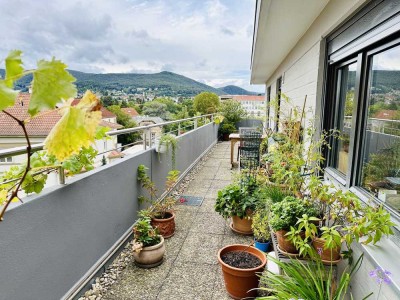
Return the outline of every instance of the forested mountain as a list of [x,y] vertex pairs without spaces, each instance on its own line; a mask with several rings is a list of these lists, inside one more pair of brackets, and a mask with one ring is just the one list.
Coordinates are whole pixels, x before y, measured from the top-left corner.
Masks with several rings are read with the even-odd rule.
[[248,91],[244,89],[234,85],[230,85],[223,87],[219,88],[222,92],[227,94],[230,95],[257,95],[260,93]]
[[[70,70],[70,73],[77,79],[76,84],[80,93],[88,89],[99,92],[113,90],[122,91],[126,93],[146,92],[150,92],[158,96],[184,96],[182,97],[194,96],[203,91],[213,92],[219,95],[226,94],[221,90],[217,89],[184,76],[170,72],[164,71],[159,73],[149,74],[121,73],[100,74],[88,73]],[[33,76],[26,76],[17,82],[17,87],[23,91],[27,91],[29,85]],[[4,77],[4,69],[0,69],[0,75]]]

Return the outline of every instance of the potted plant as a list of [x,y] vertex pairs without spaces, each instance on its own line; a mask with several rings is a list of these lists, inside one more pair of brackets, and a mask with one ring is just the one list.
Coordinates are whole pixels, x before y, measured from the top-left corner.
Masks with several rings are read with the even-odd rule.
[[253,216],[252,223],[252,228],[254,236],[254,244],[256,248],[264,252],[268,251],[271,241],[271,237],[268,219],[269,215],[269,210],[264,208],[260,208],[255,211]]
[[139,219],[133,227],[134,238],[133,245],[133,255],[136,265],[143,268],[152,268],[157,266],[162,263],[165,250],[164,238],[159,234],[157,228],[153,228],[151,224],[151,220],[146,214],[142,212]]
[[173,167],[175,167],[175,163],[176,151],[178,143],[175,135],[169,133],[167,134],[163,134],[160,138],[155,140],[155,148],[158,153],[167,153],[171,148],[171,155],[172,163]]
[[218,132],[219,130],[219,136],[222,136],[222,140],[224,141],[228,141],[229,139],[229,135],[232,133],[236,132],[236,128],[234,124],[230,123],[231,122],[223,121],[220,126]]
[[253,297],[257,296],[256,288],[258,287],[259,281],[258,273],[262,272],[267,262],[265,254],[256,248],[245,245],[233,244],[235,245],[229,245],[219,250],[218,255],[218,261],[221,266],[223,274],[226,290],[231,297],[235,299],[242,299],[248,297]]
[[147,215],[151,218],[151,222],[154,227],[157,227],[160,233],[164,238],[168,238],[174,235],[175,229],[175,214],[173,210],[176,201],[170,194],[178,179],[179,175],[179,170],[171,170],[168,174],[165,186],[166,188],[165,193],[166,195],[163,199],[157,196],[158,192],[155,185],[146,173],[147,168],[143,165],[139,165],[137,178],[143,188],[147,190],[150,196],[150,198],[141,195],[138,199],[139,203],[143,203],[146,202],[151,204],[151,206],[147,211]]
[[291,229],[291,227],[295,226],[299,218],[306,214],[310,216],[317,216],[317,210],[312,206],[307,204],[301,199],[296,198],[292,196],[289,196],[280,202],[273,204],[271,208],[270,222],[270,226],[277,236],[278,246],[282,252],[297,254],[298,252],[295,246],[291,241],[287,239],[286,235]]
[[231,226],[232,230],[238,233],[248,235],[252,234],[251,223],[252,225],[252,216],[259,200],[253,194],[256,184],[255,179],[250,176],[244,175],[238,180],[219,191],[214,208],[219,214],[225,218],[232,218],[232,222]]
[[[287,236],[301,252],[306,253],[312,256],[316,254],[321,258],[323,262],[329,264],[336,263],[342,258],[340,256],[342,243],[345,242],[347,250],[343,252],[344,258],[348,258],[350,263],[352,262],[352,252],[351,247],[353,242],[361,242],[365,244],[372,243],[376,243],[385,235],[393,234],[392,229],[393,224],[390,220],[390,214],[382,206],[363,205],[359,199],[351,192],[338,189],[331,185],[324,184],[319,178],[312,176],[309,181],[308,188],[310,192],[307,201],[313,203],[313,207],[318,207],[318,219],[313,217],[309,214],[305,214],[300,218]],[[304,232],[304,236],[300,236],[300,232]]]
[[[347,266],[341,275],[339,280],[335,278],[333,267],[325,267],[320,260],[312,262],[305,263],[295,259],[291,259],[290,263],[284,262],[271,257],[268,258],[278,265],[283,274],[277,274],[269,270],[265,271],[261,276],[260,282],[262,287],[259,290],[267,291],[271,296],[261,297],[256,299],[263,300],[292,299],[323,300],[343,300],[349,298],[348,291],[352,277],[358,270],[362,262],[362,256],[361,256],[353,266]],[[372,295],[371,293],[362,299],[366,299]]]

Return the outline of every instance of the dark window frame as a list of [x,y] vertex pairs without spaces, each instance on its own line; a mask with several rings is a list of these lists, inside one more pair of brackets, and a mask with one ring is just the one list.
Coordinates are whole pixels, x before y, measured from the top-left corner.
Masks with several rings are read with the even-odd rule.
[[278,132],[279,130],[279,122],[280,114],[281,102],[282,84],[282,76],[281,76],[277,79],[276,84],[276,93],[277,101],[275,109],[275,132]]
[[268,86],[266,92],[266,123],[268,128],[270,128],[270,109],[271,93],[271,86]]
[[[373,198],[378,204],[385,204],[361,186],[363,161],[366,137],[365,133],[368,120],[369,90],[372,78],[369,73],[371,69],[371,58],[375,55],[400,45],[400,7],[395,11],[390,12],[386,9],[380,16],[384,19],[374,18],[374,27],[362,28],[363,24],[373,16],[380,15],[379,9],[385,6],[400,3],[400,0],[377,0],[371,2],[362,8],[349,20],[330,35],[326,40],[328,44],[326,56],[327,64],[325,87],[326,92],[323,110],[323,126],[326,131],[334,127],[337,123],[338,116],[338,105],[336,96],[338,84],[337,71],[340,67],[357,61],[352,127],[350,137],[352,144],[349,149],[349,163],[347,176],[335,169],[335,149],[325,151],[326,163],[326,174],[332,179],[343,186],[362,196],[363,200]],[[386,204],[385,207],[396,219],[400,220],[400,213]],[[340,35],[340,47],[335,46],[335,40]],[[355,35],[354,27],[359,29],[359,34]],[[388,29],[389,23],[396,24]],[[347,30],[352,26],[354,30]],[[332,139],[329,144],[334,145]]]

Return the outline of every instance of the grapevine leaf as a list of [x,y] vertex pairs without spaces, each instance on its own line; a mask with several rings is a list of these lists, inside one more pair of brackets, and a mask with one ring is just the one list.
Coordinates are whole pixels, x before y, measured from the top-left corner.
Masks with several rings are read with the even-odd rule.
[[37,68],[33,74],[32,93],[28,113],[32,116],[43,110],[55,108],[57,104],[65,100],[75,97],[77,91],[76,87],[73,83],[75,79],[66,69],[67,65],[66,65],[60,61],[53,58],[51,61],[40,60],[37,64]]
[[22,51],[18,50],[12,50],[14,51],[10,51],[10,52],[5,60],[5,68],[6,66],[5,75],[5,82],[8,87],[12,89],[14,82],[23,76],[23,72],[24,70],[22,66],[22,61],[21,59]]
[[48,151],[49,155],[53,155],[61,162],[68,158],[74,154],[78,154],[82,147],[89,147],[95,138],[96,129],[101,119],[101,113],[99,104],[99,100],[95,95],[88,91],[85,94],[77,106],[67,106],[61,109],[63,115],[62,117],[51,131],[45,141],[45,147]]
[[7,191],[5,190],[0,190],[0,206],[2,206],[7,200]]
[[16,91],[11,88],[9,88],[4,80],[0,80],[0,111],[10,106],[14,105],[15,100],[18,94],[18,91]]

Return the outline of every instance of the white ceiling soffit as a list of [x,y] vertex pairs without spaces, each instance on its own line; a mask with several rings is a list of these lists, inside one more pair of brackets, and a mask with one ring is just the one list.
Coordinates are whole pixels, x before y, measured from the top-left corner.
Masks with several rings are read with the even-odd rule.
[[330,0],[257,0],[255,19],[255,28],[253,38],[253,46],[251,68],[251,84],[264,84],[308,29]]

